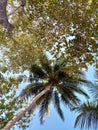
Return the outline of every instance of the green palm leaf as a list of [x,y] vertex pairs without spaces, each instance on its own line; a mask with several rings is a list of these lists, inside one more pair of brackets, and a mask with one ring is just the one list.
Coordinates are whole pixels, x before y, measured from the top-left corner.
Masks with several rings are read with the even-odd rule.
[[96,85],[90,88],[90,92],[92,95],[97,101],[98,103],[98,84],[94,84]]
[[44,98],[40,105],[40,109],[39,113],[40,117],[40,123],[43,124],[46,116],[49,114],[49,107],[52,93],[52,91],[50,91],[43,96]]
[[70,108],[74,106],[72,105],[77,105],[81,102],[80,101],[72,90],[68,89],[66,89],[62,84],[57,87],[57,88],[59,92],[61,95],[61,99],[65,105],[70,107]]
[[42,68],[42,67],[39,66],[35,64],[31,66],[31,72],[33,73],[34,77],[41,78],[42,79],[46,77],[46,75]]
[[77,127],[75,126],[80,126],[81,129],[86,128],[84,129],[88,129],[93,128],[93,130],[97,130],[98,126],[98,102],[88,102],[86,103],[85,103],[80,106],[73,109],[74,110],[78,112],[79,114],[76,119],[75,121],[75,125],[73,126]]
[[40,60],[40,63],[43,68],[47,74],[50,74],[52,72],[51,65],[47,57],[48,56],[42,55],[39,60]]
[[33,96],[37,94],[44,89],[44,85],[46,84],[43,83],[34,83],[27,85],[25,89],[24,88],[20,94],[21,100],[28,99],[28,97],[29,97]]
[[53,98],[54,104],[55,107],[61,119],[64,121],[64,116],[62,110],[60,106],[60,102],[58,92],[56,91],[55,90]]

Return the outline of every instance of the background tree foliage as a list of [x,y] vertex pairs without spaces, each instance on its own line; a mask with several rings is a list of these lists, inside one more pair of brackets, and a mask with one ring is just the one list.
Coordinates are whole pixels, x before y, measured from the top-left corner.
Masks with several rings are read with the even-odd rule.
[[[17,92],[19,85],[19,80],[18,82],[17,78],[10,76],[7,75],[6,78],[0,71],[0,129],[4,129],[3,128],[12,118],[17,112],[17,111],[22,110],[20,109],[24,107],[24,104],[28,103],[26,101],[22,102],[19,101],[19,93],[17,93]],[[28,123],[29,123],[31,119],[30,116],[30,112],[27,112],[16,124],[18,127],[24,129],[28,127]]]
[[74,65],[76,67],[77,65],[77,68],[86,67],[86,63],[88,63],[92,64],[94,61],[94,57],[97,50],[98,45],[97,42],[97,32],[98,28],[97,23],[98,23],[97,18],[97,12],[98,12],[97,8],[98,4],[97,0],[86,0],[88,1],[82,0],[79,1],[75,0],[61,0],[63,1],[55,0],[47,0],[49,1],[41,0],[28,0],[24,9],[20,6],[20,1],[16,1],[8,0],[7,8],[8,16],[9,20],[14,26],[15,27],[11,36],[10,36],[0,29],[1,31],[0,30],[1,36],[0,34],[1,45],[9,49],[5,51],[5,53],[9,59],[10,61],[10,65],[14,66],[14,70],[20,66],[28,67],[37,57],[42,51],[48,51],[55,57],[62,57],[66,58],[69,63]]
[[18,83],[16,80],[10,77],[9,78],[5,78],[2,74],[1,72],[0,75],[0,128],[1,130],[4,126],[13,116],[18,107],[17,101],[16,90]]

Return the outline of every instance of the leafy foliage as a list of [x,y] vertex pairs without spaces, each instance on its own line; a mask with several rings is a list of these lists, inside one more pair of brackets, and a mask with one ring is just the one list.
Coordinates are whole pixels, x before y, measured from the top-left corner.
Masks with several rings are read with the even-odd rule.
[[5,79],[1,72],[0,75],[0,129],[2,129],[5,125],[13,116],[15,112],[18,108],[17,102],[16,89],[18,85],[18,83],[14,78],[10,78],[12,77]]
[[[5,53],[7,59],[9,58],[10,62],[11,63],[6,65],[10,65],[13,69],[19,69],[20,65],[23,68],[28,68],[35,60],[40,55],[42,51],[50,51],[51,54],[55,57],[63,57],[71,64],[69,65],[74,65],[77,69],[85,67],[86,69],[87,65],[86,63],[92,64],[95,60],[95,55],[97,51],[98,46],[97,41],[97,32],[98,28],[97,23],[97,7],[98,3],[97,0],[91,0],[93,1],[88,0],[86,1],[82,0],[78,1],[77,0],[73,1],[63,0],[62,1],[56,0],[46,0],[48,1],[40,0],[28,0],[24,9],[24,13],[20,5],[20,1],[14,1],[10,0],[12,1],[8,1],[7,7],[9,6],[12,10],[9,11],[8,8],[7,8],[8,14],[8,16],[11,22],[15,27],[12,36],[8,36],[5,32],[0,29],[1,30],[0,34],[1,46],[3,45],[3,47],[9,48]],[[11,11],[14,10],[13,12]]]

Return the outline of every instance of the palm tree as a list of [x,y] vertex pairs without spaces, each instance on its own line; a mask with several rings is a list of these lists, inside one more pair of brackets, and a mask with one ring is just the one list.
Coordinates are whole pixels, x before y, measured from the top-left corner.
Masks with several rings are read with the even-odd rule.
[[31,108],[34,107],[34,104],[40,105],[40,120],[42,124],[44,120],[44,119],[47,114],[49,109],[49,105],[51,100],[53,101],[56,109],[58,113],[62,120],[64,120],[64,116],[62,110],[60,106],[60,101],[61,101],[70,108],[79,104],[80,102],[79,98],[76,95],[76,93],[81,94],[88,98],[89,97],[88,94],[86,94],[82,87],[82,85],[86,85],[90,82],[82,78],[84,77],[83,73],[80,72],[75,74],[72,74],[72,76],[69,76],[65,71],[65,64],[66,64],[64,60],[62,60],[62,62],[57,61],[57,63],[51,64],[50,63],[48,59],[44,56],[45,57],[40,59],[40,65],[34,64],[31,66],[31,72],[33,75],[33,79],[32,83],[25,88],[20,95],[22,100],[31,96],[33,96],[33,98],[29,104],[19,113],[14,117],[12,119],[4,128],[3,130],[9,130],[15,123],[17,121],[28,111],[33,109]]
[[89,102],[82,104],[82,105],[75,108],[73,109],[79,113],[77,117],[76,118],[75,122],[74,127],[80,126],[82,130],[83,128],[86,129],[91,129],[92,127],[93,130],[97,130],[98,128],[98,102],[96,101],[92,101],[94,102]]
[[[73,110],[77,111],[79,113],[77,117],[76,118],[74,127],[75,125],[75,127],[80,126],[82,130],[83,128],[87,129],[91,129],[92,128],[94,130],[98,130],[98,81],[96,80],[97,81],[95,85],[96,86],[91,87],[90,89],[91,95],[92,93],[93,100],[86,103],[84,103],[80,106],[74,108]],[[98,76],[98,69],[96,72],[97,75],[95,76]]]

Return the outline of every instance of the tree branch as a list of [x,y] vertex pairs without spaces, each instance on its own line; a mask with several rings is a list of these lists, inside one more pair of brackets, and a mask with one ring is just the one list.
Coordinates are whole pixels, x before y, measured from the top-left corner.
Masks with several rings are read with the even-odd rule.
[[[0,0],[0,23],[6,30],[7,28],[7,30],[9,34],[13,32],[11,31],[15,28],[14,27],[8,20],[7,11],[6,13],[7,1],[9,0]],[[26,0],[21,0],[21,5],[24,9],[24,7],[26,4]]]

